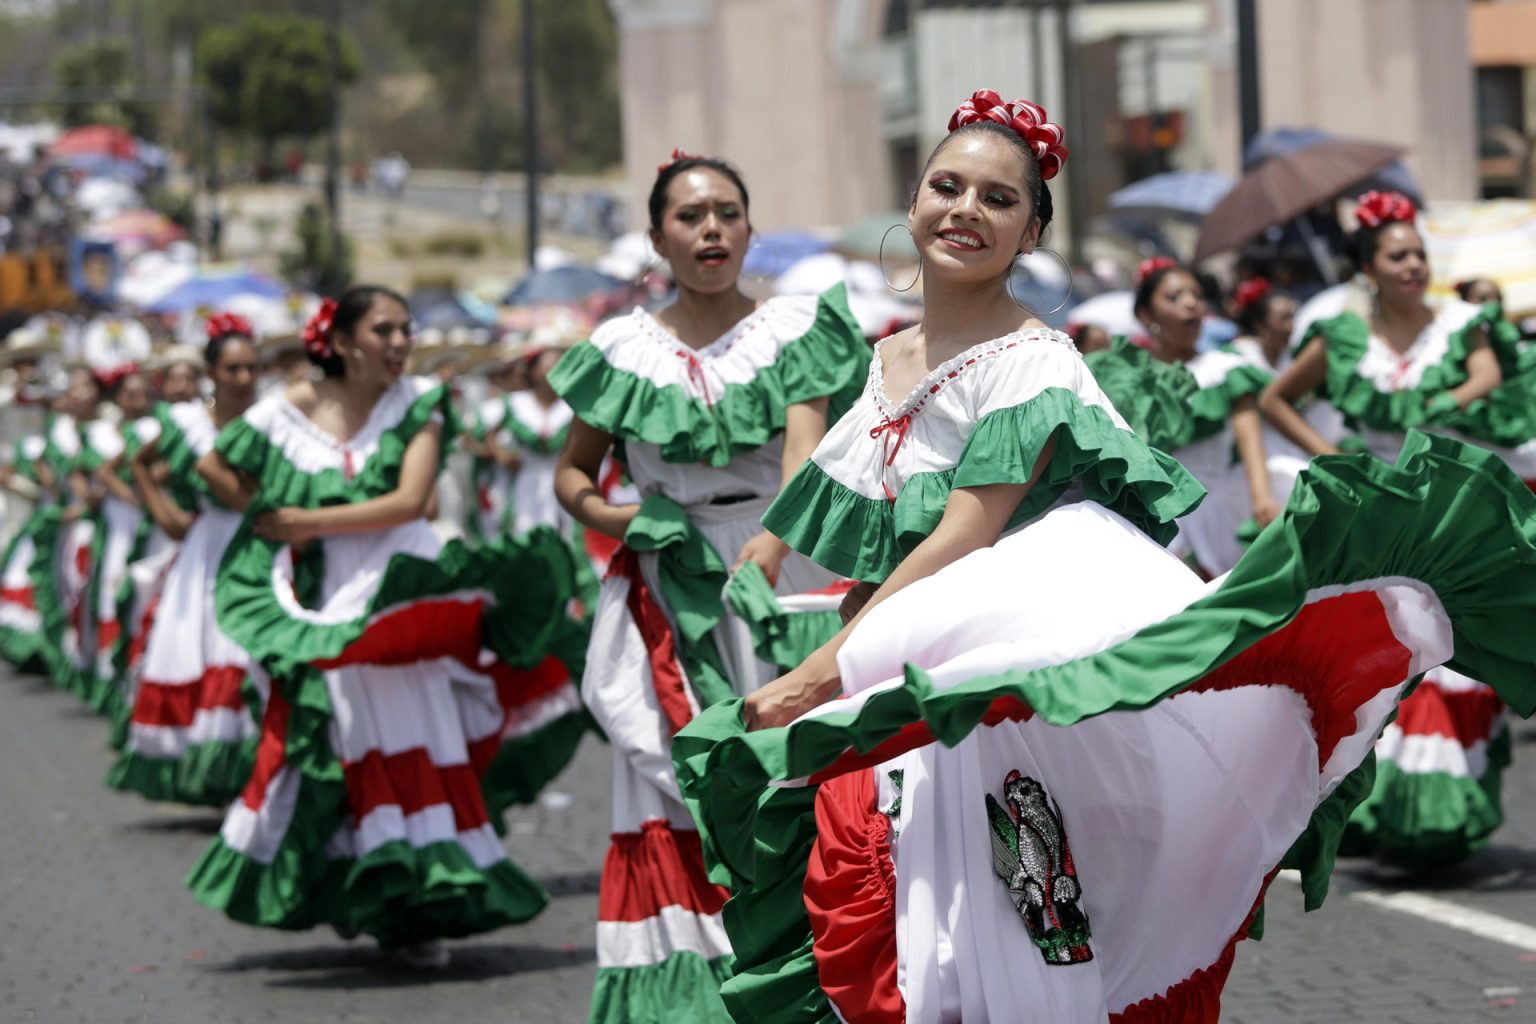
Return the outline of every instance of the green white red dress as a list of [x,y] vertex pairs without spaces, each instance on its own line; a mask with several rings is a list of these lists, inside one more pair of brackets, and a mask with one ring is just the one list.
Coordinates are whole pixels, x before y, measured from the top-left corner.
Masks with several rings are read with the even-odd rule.
[[[573,572],[560,539],[544,531],[523,542],[479,546],[443,545],[425,519],[366,533],[328,537],[302,551],[256,538],[249,524],[265,508],[358,502],[394,491],[409,441],[431,422],[443,426],[445,451],[456,428],[446,388],[427,378],[403,378],[383,393],[357,436],[338,440],[315,425],[280,391],[261,400],[221,433],[216,446],[230,464],[256,480],[259,495],[224,557],[214,594],[220,627],[249,653],[272,680],[254,771],[188,882],[199,900],[246,924],[293,929],[328,923],[347,934],[367,932],[388,946],[472,934],[527,920],[543,909],[549,895],[506,856],[487,812],[480,775],[508,740],[536,741],[580,714],[579,699],[563,672],[540,672],[552,637],[563,623]],[[524,768],[545,778],[573,754],[577,733],[560,733],[563,749],[547,747]]]
[[[589,1016],[594,1023],[726,1021],[717,986],[730,973],[731,951],[719,913],[726,894],[706,880],[697,835],[676,787],[671,760],[671,737],[706,706],[753,690],[778,672],[773,665],[734,657],[734,617],[722,600],[728,568],[744,544],[763,529],[759,519],[780,486],[785,415],[791,404],[844,394],[861,379],[868,353],[840,287],[822,296],[774,298],[703,349],[691,350],[643,310],[607,322],[560,361],[549,380],[581,420],[616,436],[643,504],[602,584],[593,622],[582,698],[614,748],[612,841],[602,874],[597,932],[598,975]],[[784,593],[816,590],[834,578],[798,555],[783,563],[778,589]]]
[[206,403],[197,401],[160,406],[157,450],[178,490],[191,489],[199,495],[196,516],[179,546],[159,590],[155,614],[134,679],[126,742],[106,781],[111,788],[137,793],[151,800],[224,807],[243,789],[255,759],[258,718],[266,682],[259,672],[252,673],[249,654],[219,627],[214,608],[215,587],[221,560],[240,526],[241,516],[219,504],[208,492],[195,468],[198,460],[212,450],[218,431]]
[[783,728],[745,733],[737,700],[708,708],[672,741],[679,784],[701,829],[712,879],[734,891],[723,918],[737,960],[722,995],[737,1021],[922,1022],[1036,1020],[1066,1023],[1218,1020],[1221,989],[1274,870],[1286,862],[1301,869],[1309,904],[1322,900],[1344,816],[1367,789],[1371,745],[1413,677],[1445,660],[1494,680],[1518,711],[1536,709],[1536,658],[1519,631],[1536,569],[1536,499],[1492,456],[1439,438],[1415,437],[1397,469],[1361,456],[1320,459],[1300,479],[1287,509],[1223,579],[1206,584],[1160,545],[1201,493],[1187,471],[1129,431],[1064,335],[1041,328],[979,344],[939,367],[905,396],[886,395],[877,358],[866,391],[764,518],[768,527],[836,573],[880,581],[937,526],[953,488],[1027,482],[1048,441],[1056,450],[998,541],[909,586],[872,610],[839,654],[843,694]]
[[[39,540],[56,532],[51,524],[50,508],[53,499],[39,487],[40,495],[23,523],[14,530],[6,547],[0,572],[0,656],[15,667],[37,672],[48,672],[47,646],[43,611],[38,602],[53,592],[51,585],[44,585],[39,594],[39,575],[51,576],[51,564],[45,547],[40,554]],[[38,484],[37,467],[45,452],[46,442],[42,434],[23,436],[15,442],[12,470],[15,475]],[[17,510],[18,503],[10,503],[7,510]]]
[[[1507,710],[1494,689],[1461,672],[1440,668],[1429,672],[1385,730],[1377,747],[1378,774],[1371,796],[1355,811],[1348,843],[1353,852],[1376,852],[1406,863],[1434,864],[1463,858],[1482,846],[1502,821],[1501,777],[1512,756]],[[1372,334],[1366,320],[1350,311],[1311,326],[1302,345],[1318,340],[1327,347],[1327,372],[1322,396],[1338,410],[1360,446],[1389,462],[1396,457],[1413,426],[1444,434],[1492,451],[1529,484],[1536,479],[1536,414],[1530,377],[1512,377],[1492,394],[1461,411],[1431,405],[1438,395],[1465,382],[1468,338],[1481,329],[1498,352],[1509,329],[1493,309],[1450,300],[1408,350],[1400,354]]]

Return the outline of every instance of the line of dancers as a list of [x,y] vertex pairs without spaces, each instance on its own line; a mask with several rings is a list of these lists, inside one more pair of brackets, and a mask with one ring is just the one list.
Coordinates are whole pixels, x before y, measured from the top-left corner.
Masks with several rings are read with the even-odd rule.
[[1410,202],[1391,194],[1361,201],[1358,296],[1289,347],[1295,302],[1260,280],[1235,296],[1244,337],[1216,351],[1197,351],[1206,304],[1193,273],[1173,262],[1143,267],[1134,304],[1149,343],[1110,338],[1085,354],[1012,298],[1009,275],[1051,227],[1051,181],[1069,158],[1064,131],[1038,105],[979,90],[956,110],[917,182],[906,222],[920,257],[923,320],[868,347],[841,291],[757,302],[739,286],[752,231],[747,183],[725,160],[677,152],[659,170],[648,201],[651,242],[676,277],[674,302],[610,319],[577,346],[521,362],[533,388],[480,405],[461,444],[477,460],[471,540],[444,542],[433,528],[439,472],[462,427],[447,385],[407,373],[413,342],[405,302],[387,289],[359,285],[320,309],[303,338],[314,372],[256,397],[257,340],[238,317],[210,321],[205,401],[191,361],[165,368],[152,412],[143,374],[107,382],[119,415],[100,419],[98,380],[76,371],[37,430],[18,436],[10,478],[37,503],[6,549],[0,651],[112,714],[120,753],[108,784],[155,799],[229,806],[222,830],[188,877],[195,898],[245,924],[369,934],[417,966],[445,963],[443,940],[529,920],[549,898],[496,837],[503,809],[537,795],[594,725],[613,749],[613,826],[599,897],[592,1021],[1215,1021],[1237,942],[1252,934],[1276,870],[1299,868],[1308,907],[1321,903],[1340,849],[1425,865],[1467,857],[1498,827],[1510,714],[1536,711],[1536,653],[1523,631],[1536,599],[1536,381],[1531,354],[1492,304],[1425,304],[1428,268]]

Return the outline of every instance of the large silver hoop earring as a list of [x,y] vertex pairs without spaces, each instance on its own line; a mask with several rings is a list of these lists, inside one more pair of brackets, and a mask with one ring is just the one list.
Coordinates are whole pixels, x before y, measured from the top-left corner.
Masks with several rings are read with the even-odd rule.
[[768,252],[772,258],[772,270],[766,274],[756,273],[747,275],[760,282],[765,283],[776,280],[784,268],[782,251],[762,243],[755,238],[749,246],[748,252],[744,260],[752,258],[753,251]]
[[[905,229],[911,234],[911,230],[907,225],[898,223],[890,226],[882,236],[878,251],[877,259],[885,285],[894,292],[903,293],[912,290],[916,285],[922,274],[923,264],[921,253],[919,253],[917,273],[909,284],[904,287],[898,287],[891,283],[889,276],[885,268],[883,255],[886,242],[890,233],[898,228]],[[915,237],[913,243],[915,248]]]
[[1019,253],[1011,264],[1007,277],[1006,286],[1010,299],[1023,310],[1033,316],[1040,317],[1050,316],[1062,310],[1071,300],[1073,293],[1073,279],[1070,265],[1060,253],[1054,249],[1038,244],[1032,252],[1044,251],[1054,257],[1063,267],[1066,272],[1067,290],[1061,302],[1044,313],[1037,313],[1018,300],[1012,290],[1012,282],[1020,260],[1028,253]]

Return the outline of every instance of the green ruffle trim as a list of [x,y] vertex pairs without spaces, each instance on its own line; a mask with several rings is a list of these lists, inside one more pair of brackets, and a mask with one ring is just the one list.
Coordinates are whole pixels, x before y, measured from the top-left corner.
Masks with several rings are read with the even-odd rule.
[[33,514],[34,557],[29,572],[35,604],[40,616],[41,635],[38,639],[37,656],[56,685],[66,685],[76,670],[60,645],[68,626],[68,617],[58,586],[54,563],[62,532],[61,511],[56,507],[47,507]]
[[273,562],[283,545],[259,539],[252,531],[253,518],[264,511],[266,497],[253,503],[222,559],[214,593],[219,627],[276,677],[306,670],[311,662],[333,659],[364,633],[372,617],[386,610],[469,589],[490,591],[496,606],[487,612],[482,642],[510,666],[527,667],[540,661],[564,619],[565,604],[574,593],[575,566],[570,549],[554,530],[543,527],[520,538],[473,545],[451,542],[431,561],[403,554],[394,555],[366,609],[348,622],[319,624],[294,617],[277,601],[272,582]]
[[504,421],[500,426],[511,434],[519,446],[540,455],[556,455],[563,449],[569,430],[568,424],[549,437],[543,437],[535,430],[517,419],[513,414],[509,402]]
[[[305,851],[285,840],[272,864],[263,866],[218,840],[214,840],[186,880],[196,899],[244,924],[296,931],[327,923],[345,934],[370,934],[386,947],[482,933],[529,920],[545,907],[550,897],[540,885],[510,861],[503,860],[484,870],[476,866],[462,847],[450,840],[415,849],[403,840],[388,842],[359,859],[324,860],[323,839],[318,850]],[[288,835],[303,829],[296,817]],[[301,811],[313,811],[301,795]],[[323,864],[316,869],[314,855],[318,852]],[[336,818],[325,818],[334,830]]]
[[1238,401],[1246,397],[1256,397],[1272,379],[1271,375],[1250,364],[1245,363],[1234,366],[1219,384],[1198,390],[1189,400],[1194,421],[1192,441],[1198,441],[1217,434],[1225,428]]
[[1115,337],[1110,349],[1090,353],[1083,359],[1103,391],[1134,432],[1151,447],[1170,452],[1186,445],[1194,438],[1195,424],[1190,401],[1198,389],[1197,381],[1182,364],[1164,362],[1122,337]]
[[1415,427],[1455,430],[1469,437],[1502,447],[1515,447],[1536,437],[1536,374],[1526,373],[1507,380],[1497,389],[1461,410],[1432,404],[1436,398],[1466,382],[1470,336],[1479,329],[1487,334],[1502,362],[1509,362],[1507,328],[1490,304],[1450,336],[1447,354],[1441,362],[1426,369],[1417,388],[1394,392],[1382,392],[1355,371],[1369,345],[1369,325],[1356,314],[1347,312],[1311,325],[1303,339],[1302,347],[1317,337],[1325,338],[1328,359],[1323,393],[1352,426],[1397,433]]
[[270,440],[245,419],[236,419],[222,430],[214,447],[233,466],[256,479],[262,500],[266,508],[293,507],[314,508],[326,505],[360,502],[396,490],[406,447],[436,414],[441,414],[443,424],[440,454],[440,467],[451,452],[453,438],[457,435],[459,422],[446,385],[439,385],[417,397],[399,422],[381,433],[377,449],[350,481],[340,469],[328,469],[310,474],[295,467]]
[[662,386],[611,366],[596,347],[587,342],[569,351],[550,374],[550,383],[582,420],[621,439],[657,445],[665,462],[724,466],[737,456],[764,446],[784,429],[787,406],[829,396],[831,411],[842,411],[862,386],[868,371],[870,352],[847,305],[844,287],[840,284],[821,295],[814,322],[803,336],[783,346],[775,362],[759,371],[750,383],[728,385],[710,404],[690,397],[681,385]]
[[1377,855],[1394,862],[1417,867],[1440,866],[1462,860],[1481,849],[1504,819],[1501,800],[1503,772],[1513,760],[1510,731],[1506,726],[1488,744],[1488,769],[1480,778],[1458,777],[1440,773],[1408,773],[1389,761],[1379,762],[1376,785],[1368,797],[1354,809],[1343,841],[1347,852]]
[[183,432],[171,415],[172,404],[161,402],[154,407],[154,416],[160,427],[160,433],[154,442],[156,458],[166,464],[168,475],[168,490],[174,502],[184,510],[196,514],[203,499],[212,500],[206,483],[195,468],[200,457],[189,445]]
[[623,543],[635,552],[657,552],[660,596],[677,627],[677,654],[700,707],[735,697],[735,691],[711,633],[724,616],[724,604],[721,595],[727,579],[727,568],[723,559],[675,502],[658,493],[645,498],[626,532]]
[[1041,453],[1053,435],[1058,443],[1053,458],[1006,525],[1009,530],[1048,510],[1075,482],[1083,485],[1085,499],[1096,501],[1125,517],[1159,543],[1167,544],[1176,532],[1175,520],[1195,508],[1206,492],[1176,460],[1115,423],[1102,407],[1086,405],[1070,390],[1050,387],[1022,404],[990,412],[977,421],[954,469],[915,474],[905,482],[894,502],[861,495],[828,476],[814,461],[808,461],[762,518],[765,526],[793,547],[835,573],[858,580],[881,582],[938,525],[952,489],[1029,481]]
[[725,589],[725,601],[750,630],[757,657],[786,672],[798,666],[812,653],[835,636],[843,626],[838,610],[790,613],[783,608],[759,566],[750,560],[733,574]]
[[732,1024],[718,993],[720,984],[730,977],[729,958],[708,960],[695,952],[675,952],[660,964],[634,968],[600,968],[597,972],[588,1020],[590,1024]]
[[[1216,591],[1106,650],[1065,663],[983,677],[937,691],[924,671],[909,665],[904,685],[870,697],[855,713],[825,716],[799,726],[746,733],[737,700],[707,709],[673,739],[678,783],[700,829],[711,878],[737,893],[725,910],[741,977],[775,977],[782,1005],[826,1007],[814,974],[804,971],[810,936],[802,908],[790,910],[814,835],[811,788],[773,789],[771,781],[808,777],[834,763],[846,750],[869,751],[914,723],[923,722],[939,742],[953,746],[978,727],[995,700],[1008,697],[1028,705],[1046,722],[1063,727],[1106,712],[1144,708],[1173,695],[1292,621],[1314,588],[1385,577],[1419,579],[1433,588],[1454,625],[1454,669],[1488,681],[1516,712],[1526,716],[1536,709],[1536,660],[1520,628],[1536,608],[1536,499],[1494,455],[1449,440],[1413,432],[1396,467],[1362,455],[1320,457],[1299,477],[1283,516],[1266,530]],[[1344,818],[1369,789],[1368,772],[1356,772],[1323,805],[1286,860],[1302,871],[1306,903],[1316,907],[1326,895],[1333,853]],[[752,915],[776,898],[785,921],[775,926]],[[731,1006],[732,988],[752,984],[733,980],[723,993]]]
[[[490,820],[500,833],[504,828],[504,815],[508,807],[532,803],[545,786],[562,772],[573,758],[584,735],[595,724],[583,705],[545,724],[535,732],[503,743],[481,777],[481,788]],[[559,659],[576,683],[583,679],[590,623],[568,619],[556,628],[548,653]]]
[[124,753],[110,770],[105,781],[110,789],[136,793],[151,801],[220,807],[226,806],[240,794],[253,769],[257,740],[255,736],[236,743],[212,743],[189,746],[180,759],[153,758],[141,753]]

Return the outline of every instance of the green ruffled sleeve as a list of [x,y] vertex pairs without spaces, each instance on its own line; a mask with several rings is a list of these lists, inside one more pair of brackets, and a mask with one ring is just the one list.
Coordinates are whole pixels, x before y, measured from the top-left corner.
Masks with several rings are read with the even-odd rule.
[[1190,441],[1198,441],[1218,433],[1225,428],[1239,399],[1257,396],[1272,380],[1271,375],[1247,362],[1234,365],[1218,384],[1196,391],[1189,399],[1193,420],[1193,433]]
[[564,446],[569,430],[568,425],[548,437],[544,437],[514,416],[509,407],[503,425],[509,432],[521,447],[540,455],[551,455],[558,454]]
[[773,363],[759,370],[750,382],[730,385],[710,403],[691,397],[680,384],[661,385],[610,365],[599,348],[587,341],[568,352],[550,374],[550,385],[571,405],[577,417],[619,439],[657,445],[665,462],[724,465],[740,454],[761,448],[783,431],[788,405],[829,397],[829,418],[837,417],[858,397],[871,357],[848,305],[842,284],[820,296],[813,323],[803,336],[783,345]]
[[313,473],[295,467],[266,435],[243,418],[230,422],[220,433],[214,447],[232,466],[254,477],[267,507],[292,506],[309,508],[362,501],[393,491],[398,485],[401,466],[408,443],[435,417],[441,417],[442,431],[439,467],[451,452],[451,443],[461,427],[446,385],[438,385],[416,398],[400,421],[381,434],[376,451],[368,458],[362,470],[350,480],[337,468]]
[[158,403],[153,412],[161,429],[155,444],[157,457],[167,465],[170,494],[178,506],[189,512],[197,512],[202,498],[211,497],[206,483],[196,469],[199,456],[189,445],[183,432],[172,415],[170,403]]
[[912,475],[893,500],[866,497],[832,478],[813,460],[807,462],[764,515],[763,525],[797,550],[833,572],[856,580],[882,581],[938,524],[954,488],[1027,483],[1046,444],[1056,438],[1055,454],[1004,529],[1011,529],[1044,512],[1075,484],[1081,484],[1085,497],[1121,514],[1159,543],[1169,543],[1177,531],[1175,520],[1197,506],[1206,491],[1176,460],[1117,424],[1103,407],[1086,404],[1068,388],[1052,387],[1018,405],[995,410],[977,421],[954,468]]
[[[1349,425],[1400,433],[1414,427],[1453,429],[1471,438],[1505,447],[1515,447],[1536,437],[1536,375],[1528,372],[1507,380],[1487,396],[1459,410],[1433,400],[1468,380],[1466,365],[1474,332],[1482,332],[1498,356],[1507,341],[1508,330],[1491,304],[1450,335],[1447,355],[1438,363],[1426,369],[1417,387],[1394,392],[1382,392],[1356,371],[1369,343],[1369,326],[1357,314],[1347,313],[1313,324],[1302,341],[1303,346],[1317,336],[1326,340],[1328,358],[1324,388],[1326,397],[1344,415]],[[1499,356],[1502,364],[1510,359],[1509,354]]]
[[1163,362],[1123,337],[1115,337],[1110,348],[1086,355],[1085,362],[1101,388],[1135,433],[1152,447],[1171,452],[1189,443],[1194,438],[1195,422],[1191,401],[1199,388],[1195,380],[1183,365]]

